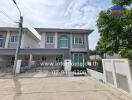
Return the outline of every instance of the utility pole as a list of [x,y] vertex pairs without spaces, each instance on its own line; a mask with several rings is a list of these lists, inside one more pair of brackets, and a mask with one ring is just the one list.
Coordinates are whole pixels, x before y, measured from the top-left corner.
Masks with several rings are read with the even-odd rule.
[[18,9],[19,13],[20,13],[20,17],[19,28],[19,32],[18,39],[17,46],[15,54],[15,59],[13,69],[13,73],[15,76],[16,70],[17,62],[19,51],[20,51],[21,41],[23,30],[23,17],[21,16],[21,12],[15,0],[13,0],[14,3]]

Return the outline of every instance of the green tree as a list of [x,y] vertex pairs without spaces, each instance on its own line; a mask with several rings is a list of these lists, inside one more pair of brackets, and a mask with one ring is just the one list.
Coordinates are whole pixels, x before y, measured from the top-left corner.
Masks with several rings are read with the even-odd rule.
[[132,0],[112,0],[113,4],[122,5],[130,5],[132,2]]
[[[109,10],[103,11],[100,12],[99,17],[97,20],[97,24],[100,35],[100,38],[97,45],[97,50],[101,52],[102,53],[106,53],[110,55],[114,55],[112,54],[117,53],[123,57],[132,59],[132,9],[125,9],[123,16],[119,17],[114,17],[109,15]],[[121,6],[122,5],[130,4],[132,1],[132,0],[128,0],[126,1],[124,0],[124,2],[120,2]],[[114,5],[119,3],[118,0],[113,0]]]

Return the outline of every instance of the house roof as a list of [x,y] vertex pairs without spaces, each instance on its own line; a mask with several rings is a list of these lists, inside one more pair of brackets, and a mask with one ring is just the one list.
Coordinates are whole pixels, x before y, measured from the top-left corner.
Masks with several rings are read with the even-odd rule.
[[40,34],[44,32],[65,32],[70,33],[68,32],[73,33],[85,33],[89,34],[93,32],[95,30],[89,29],[68,29],[54,28],[35,28]]
[[[89,29],[67,29],[53,28],[30,28],[24,27],[23,30],[24,32],[29,33],[31,33],[29,34],[37,40],[40,40],[41,38],[40,34],[42,34],[44,32],[59,32],[74,33],[83,33],[81,34],[85,33],[89,35],[90,34],[95,30]],[[19,29],[20,28],[14,27],[0,27],[0,31],[18,31]],[[33,29],[35,30],[32,30]]]
[[[23,29],[23,33],[24,32],[28,34],[29,32],[29,36],[30,35],[35,39],[39,41],[41,40],[39,39],[41,39],[39,35],[40,35],[36,30],[32,30],[32,28],[28,28],[24,27]],[[19,28],[15,27],[0,27],[0,31],[19,31]],[[34,28],[33,27],[33,29],[34,29]]]

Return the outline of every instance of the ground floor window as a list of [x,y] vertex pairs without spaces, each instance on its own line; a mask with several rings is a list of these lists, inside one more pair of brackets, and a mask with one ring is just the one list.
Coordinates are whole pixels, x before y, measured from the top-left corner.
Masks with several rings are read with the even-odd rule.
[[74,64],[83,64],[84,62],[84,54],[82,53],[74,53],[73,56],[73,60]]

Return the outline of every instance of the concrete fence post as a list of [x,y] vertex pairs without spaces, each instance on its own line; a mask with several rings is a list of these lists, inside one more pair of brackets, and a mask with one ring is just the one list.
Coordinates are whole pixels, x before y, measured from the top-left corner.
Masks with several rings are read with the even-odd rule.
[[118,83],[119,85],[116,73],[116,69],[115,66],[116,68],[115,64],[116,62],[113,58],[111,61],[113,66],[112,67],[113,78],[115,87],[118,88]]
[[71,59],[65,59],[64,62],[64,69],[65,71],[69,71],[70,73],[72,65]]
[[18,74],[20,73],[21,63],[22,60],[17,60],[16,70],[15,73]]

